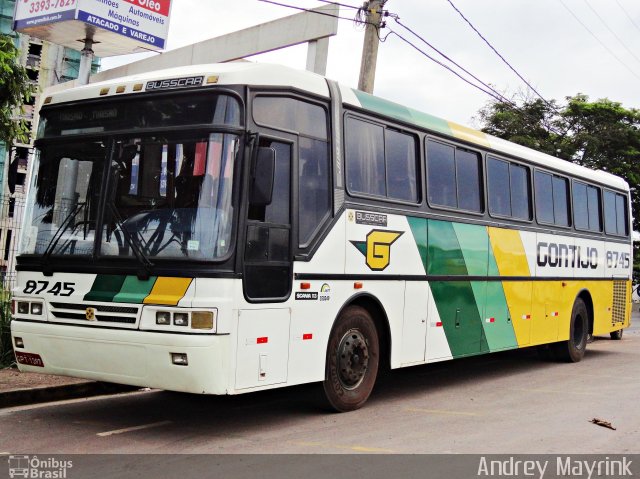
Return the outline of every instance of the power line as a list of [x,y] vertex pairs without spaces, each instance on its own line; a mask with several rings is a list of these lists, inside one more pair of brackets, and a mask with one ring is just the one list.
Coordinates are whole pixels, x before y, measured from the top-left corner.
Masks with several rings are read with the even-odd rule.
[[[346,20],[353,22],[354,20],[353,18],[343,17],[339,15],[329,13],[296,6],[288,4],[281,3],[271,0],[258,0],[258,1],[275,5],[284,7],[315,14]],[[364,23],[370,23],[369,21]]]
[[441,51],[435,47],[424,38],[416,32],[401,22],[397,16],[392,16],[392,17],[396,23],[418,38],[430,48],[478,82],[484,87],[490,90],[501,98],[504,102],[511,102],[509,100],[496,90],[488,84],[479,79],[478,77],[463,67],[451,58]]
[[497,94],[483,88],[464,77],[447,65],[433,57],[409,40],[400,34],[392,30],[391,33],[395,35],[427,58],[449,71],[468,84],[499,101],[507,103],[514,108],[518,108],[516,104],[499,93]]
[[565,3],[564,0],[559,0],[561,4],[571,15],[594,39],[615,59],[633,75],[640,80],[640,76],[634,71],[623,61],[604,43],[595,34],[591,29],[589,29]]
[[324,3],[325,3],[352,9],[358,10],[362,7],[350,5],[349,4],[345,4],[329,0],[317,0]]
[[446,0],[453,8],[463,19],[476,33],[491,49],[528,87],[530,89],[546,104],[553,109],[555,107],[541,95],[521,74],[517,71],[477,29],[453,3],[452,0]]
[[619,0],[615,0],[618,5],[638,31],[640,31],[640,26],[636,23],[632,17],[620,2]]
[[609,27],[609,26],[595,9],[591,5],[588,0],[584,0],[584,2],[589,8],[598,18],[601,22],[607,29],[618,41],[640,64],[640,58],[629,48],[627,46],[622,40],[615,32],[614,30]]
[[[427,58],[449,71],[466,83],[500,102],[506,103],[515,110],[519,110],[523,113],[528,113],[519,108],[516,103],[498,92],[489,85],[483,82],[454,61],[444,53],[438,50],[430,44],[423,38],[408,27],[398,22],[398,15],[388,14],[384,16],[390,16],[403,27],[419,38],[426,44],[463,71],[479,82],[482,86],[476,84],[464,77],[449,66],[433,57],[402,35],[390,29],[384,39],[393,34]],[[312,10],[287,4],[276,2],[272,0],[258,0],[263,2],[307,12],[320,14],[353,22],[357,20],[341,16]],[[549,126],[549,131],[557,134],[561,134]],[[553,105],[542,98],[543,101],[552,108],[555,109]],[[361,24],[370,24],[371,22],[362,21]],[[328,3],[335,3],[329,1],[319,0]],[[358,6],[360,12],[363,9]]]

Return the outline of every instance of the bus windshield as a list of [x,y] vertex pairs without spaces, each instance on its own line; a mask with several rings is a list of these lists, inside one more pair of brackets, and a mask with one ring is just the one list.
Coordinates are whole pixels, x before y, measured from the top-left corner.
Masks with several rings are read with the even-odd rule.
[[[234,212],[232,197],[234,169],[240,149],[240,135],[227,132],[216,132],[213,125],[208,132],[197,133],[180,130],[160,134],[150,129],[135,129],[135,134],[80,138],[39,142],[27,209],[21,253],[33,255],[74,257],[80,258],[107,257],[131,258],[149,263],[156,259],[189,259],[203,261],[222,259],[230,252]],[[230,126],[235,126],[238,117],[235,113]],[[77,118],[72,113],[62,118]],[[49,122],[49,128],[55,127],[55,122]]]

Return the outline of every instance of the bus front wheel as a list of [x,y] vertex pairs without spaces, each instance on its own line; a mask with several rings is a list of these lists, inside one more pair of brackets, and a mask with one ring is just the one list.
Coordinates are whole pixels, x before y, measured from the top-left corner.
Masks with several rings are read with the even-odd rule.
[[358,409],[365,403],[372,391],[376,380],[379,362],[379,340],[375,323],[367,310],[359,306],[348,306],[341,314],[333,328],[329,340],[326,362],[326,373],[323,385],[326,398],[333,409],[339,412],[344,412]]
[[582,299],[578,298],[575,302],[572,310],[569,336],[569,340],[553,344],[552,346],[554,350],[555,356],[559,360],[566,362],[579,362],[584,356],[586,349],[589,331],[588,327],[589,323],[589,319],[587,307]]

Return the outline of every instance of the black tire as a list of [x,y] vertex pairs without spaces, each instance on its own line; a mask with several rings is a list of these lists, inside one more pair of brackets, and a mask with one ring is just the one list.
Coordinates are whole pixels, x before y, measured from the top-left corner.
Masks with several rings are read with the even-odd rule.
[[621,340],[623,336],[623,329],[619,329],[621,330],[614,331],[610,333],[610,336],[612,340]]
[[358,409],[365,403],[372,391],[377,377],[379,362],[379,342],[378,333],[371,315],[364,308],[357,306],[348,306],[341,314],[333,328],[329,340],[327,351],[325,379],[323,385],[325,396],[331,407],[338,412],[344,412]]
[[584,356],[586,350],[589,331],[589,317],[587,308],[583,300],[579,298],[575,302],[572,310],[570,326],[569,340],[553,344],[552,349],[556,359],[565,362],[579,362]]

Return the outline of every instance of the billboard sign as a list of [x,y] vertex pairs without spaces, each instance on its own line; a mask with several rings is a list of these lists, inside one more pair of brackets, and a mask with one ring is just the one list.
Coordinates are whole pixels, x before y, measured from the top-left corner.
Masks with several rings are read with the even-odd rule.
[[16,8],[14,20],[14,30],[21,31],[26,28],[68,20],[75,19],[76,0],[51,0],[43,2],[40,0],[18,0],[16,3]]
[[[86,31],[93,32],[93,40],[99,49],[101,44],[110,49],[107,53],[115,54],[128,53],[142,47],[147,50],[160,50],[166,48],[171,0],[18,0],[16,7],[14,21],[14,30],[76,49],[81,49],[83,45],[78,45],[78,33]],[[92,25],[94,29],[87,30],[86,25]]]

